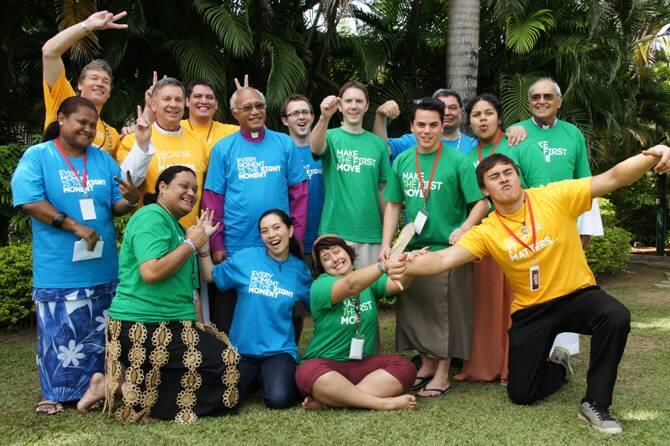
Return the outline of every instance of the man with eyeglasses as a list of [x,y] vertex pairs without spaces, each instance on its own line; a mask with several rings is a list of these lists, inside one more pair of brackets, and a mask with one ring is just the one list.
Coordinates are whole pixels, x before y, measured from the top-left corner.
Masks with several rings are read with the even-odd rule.
[[304,246],[304,260],[311,269],[312,263],[312,245],[318,234],[324,197],[321,161],[316,159],[312,156],[309,140],[314,119],[313,108],[308,98],[299,94],[293,94],[286,98],[281,108],[281,118],[297,148],[298,154],[308,179],[308,207]]
[[190,81],[186,88],[186,104],[188,111],[188,118],[181,121],[181,125],[190,129],[200,136],[205,142],[209,154],[213,148],[214,144],[223,138],[230,135],[239,130],[239,126],[231,124],[227,124],[214,120],[214,116],[218,108],[218,102],[213,84],[206,80],[200,79]]
[[[340,89],[338,96],[328,96],[320,103],[321,114],[317,123],[313,129],[310,139],[312,153],[322,161],[325,192],[324,205],[318,234],[334,233],[348,242],[356,251],[355,268],[365,267],[376,262],[380,253],[382,236],[383,188],[390,170],[388,151],[385,143],[380,138],[363,128],[363,120],[369,106],[369,96],[366,87],[358,81],[348,81]],[[330,119],[339,110],[342,114],[342,122],[339,128],[328,129]]]
[[[293,140],[285,134],[266,129],[266,101],[262,92],[250,87],[242,87],[235,91],[230,99],[230,108],[241,129],[216,143],[212,151],[203,196],[203,208],[214,209],[214,223],[221,221],[222,227],[210,239],[213,263],[220,263],[233,253],[245,248],[263,246],[258,227],[258,219],[263,212],[273,208],[278,208],[288,213],[294,226],[294,235],[300,242],[304,240],[308,198],[308,182]],[[216,299],[217,304],[213,314],[213,320],[224,332],[229,330],[234,310],[234,298]]]

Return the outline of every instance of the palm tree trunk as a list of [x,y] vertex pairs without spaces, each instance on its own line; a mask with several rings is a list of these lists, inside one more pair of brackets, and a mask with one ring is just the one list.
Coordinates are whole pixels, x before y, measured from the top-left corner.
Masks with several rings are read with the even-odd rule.
[[480,19],[480,0],[449,0],[448,7],[448,27],[446,68],[447,66],[446,80],[447,85],[461,94],[465,98],[473,98],[477,92],[478,62]]

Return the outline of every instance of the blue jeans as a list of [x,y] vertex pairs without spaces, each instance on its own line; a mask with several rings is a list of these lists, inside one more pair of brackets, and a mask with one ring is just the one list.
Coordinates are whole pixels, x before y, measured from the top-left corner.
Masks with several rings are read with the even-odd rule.
[[296,362],[291,355],[284,353],[263,358],[242,356],[239,366],[240,375],[239,388],[241,401],[245,400],[255,389],[258,381],[262,384],[263,396],[266,406],[273,409],[282,409],[287,408],[295,404],[298,398],[298,392],[295,381]]

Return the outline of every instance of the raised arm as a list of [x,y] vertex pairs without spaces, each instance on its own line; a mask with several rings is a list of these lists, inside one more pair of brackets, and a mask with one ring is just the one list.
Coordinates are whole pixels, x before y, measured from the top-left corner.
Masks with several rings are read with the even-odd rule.
[[331,302],[334,306],[347,298],[361,292],[367,288],[383,275],[383,264],[376,263],[367,267],[353,271],[336,281],[331,290]]
[[632,184],[650,169],[654,166],[654,171],[659,174],[667,173],[670,169],[670,147],[663,145],[657,145],[646,150],[617,164],[607,171],[592,178],[591,187],[592,197],[600,197],[618,189]]
[[310,138],[310,144],[311,152],[316,156],[320,156],[325,152],[326,146],[326,133],[329,122],[332,117],[337,110],[340,103],[340,98],[332,95],[324,98],[320,105],[321,114],[317,123],[312,130]]
[[402,262],[400,258],[389,261],[388,272],[391,279],[396,280],[402,279],[404,275],[415,276],[429,276],[436,275],[455,268],[470,262],[476,259],[467,249],[459,245],[454,246],[435,252],[430,252],[416,258],[409,262]]
[[387,129],[387,120],[392,120],[397,118],[400,113],[399,107],[396,101],[390,100],[384,103],[377,108],[375,115],[373,127],[373,133],[386,142],[388,138]]
[[129,25],[117,23],[116,22],[128,14],[124,11],[116,14],[106,11],[100,11],[93,14],[83,21],[69,27],[59,33],[47,41],[42,48],[43,76],[48,86],[51,88],[58,78],[64,70],[63,62],[61,58],[64,53],[90,32],[108,29],[126,29]]

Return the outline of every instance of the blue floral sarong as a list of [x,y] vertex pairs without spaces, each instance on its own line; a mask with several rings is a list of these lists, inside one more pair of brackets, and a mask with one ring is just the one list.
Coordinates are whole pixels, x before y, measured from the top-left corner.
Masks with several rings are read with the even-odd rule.
[[44,398],[59,402],[80,400],[87,388],[92,374],[104,371],[105,335],[105,324],[109,307],[115,292],[117,281],[106,284],[85,288],[57,289],[33,288],[33,298],[37,307],[37,366],[40,379],[41,393]]

